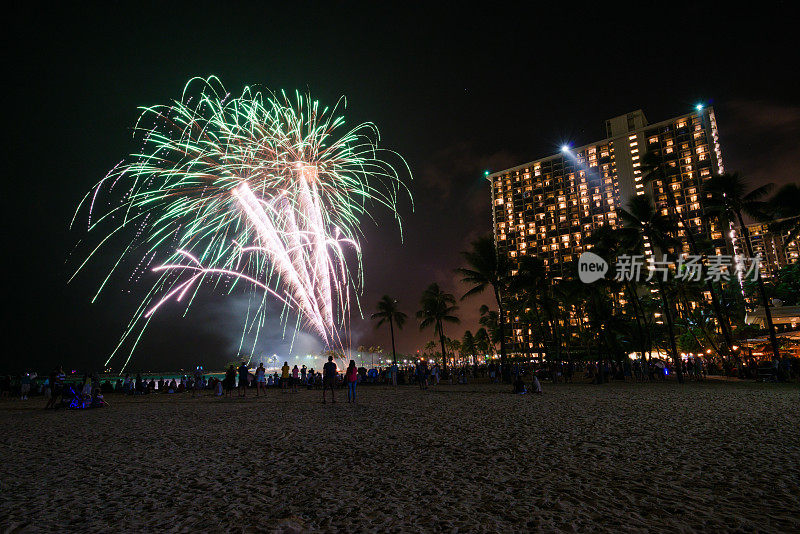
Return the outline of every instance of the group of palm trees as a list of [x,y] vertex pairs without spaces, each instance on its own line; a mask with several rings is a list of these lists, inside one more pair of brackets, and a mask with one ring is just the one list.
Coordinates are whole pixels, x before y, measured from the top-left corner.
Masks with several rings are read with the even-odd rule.
[[[459,323],[456,297],[433,283],[423,292],[417,317],[420,329],[432,328],[441,352],[442,363],[446,368],[449,354],[459,352],[464,357],[493,352],[498,344],[502,363],[507,363],[511,354],[527,359],[537,356],[548,361],[571,361],[576,359],[620,361],[632,352],[643,358],[666,353],[675,361],[678,381],[682,381],[680,353],[701,353],[714,355],[725,368],[741,362],[736,339],[753,335],[752,327],[744,325],[745,301],[738,278],[689,282],[655,276],[650,281],[603,279],[589,285],[578,281],[576,274],[555,277],[538,257],[525,255],[514,261],[497,251],[492,235],[474,240],[470,250],[462,253],[466,266],[455,270],[468,287],[461,299],[490,290],[497,308],[481,307],[480,329],[474,334],[467,330],[461,340],[446,337],[445,325]],[[649,195],[637,195],[619,212],[623,225],[616,228],[606,225],[597,229],[585,243],[612,266],[621,255],[643,255],[647,245],[663,252],[671,252],[674,259],[688,243],[689,253],[706,259],[714,253],[709,237],[693,231],[670,188],[666,187],[667,209],[657,209]],[[796,184],[786,185],[770,198],[771,184],[749,190],[741,175],[734,173],[716,175],[705,181],[702,191],[705,214],[723,228],[738,227],[738,237],[744,244],[744,252],[752,259],[753,248],[744,218],[771,223],[770,228],[784,236],[786,244],[800,236],[800,187]],[[384,295],[372,317],[381,325],[388,323],[391,335],[393,361],[396,361],[395,328],[402,328],[407,318],[393,298]],[[771,351],[778,358],[780,350],[764,284],[760,276],[756,282],[757,298],[765,313]],[[643,160],[646,181],[664,180],[664,170],[658,160],[646,154]],[[433,350],[433,341],[424,348]]]

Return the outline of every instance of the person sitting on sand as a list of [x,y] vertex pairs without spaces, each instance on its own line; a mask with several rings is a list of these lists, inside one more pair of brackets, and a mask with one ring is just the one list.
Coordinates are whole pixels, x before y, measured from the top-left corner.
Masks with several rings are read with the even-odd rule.
[[86,397],[91,396],[92,387],[91,386],[91,374],[86,373],[84,376],[82,386],[81,394]]
[[336,364],[333,360],[333,356],[329,356],[328,361],[323,367],[323,403],[326,403],[326,390],[331,389],[332,402],[335,403],[335,390],[338,371]]
[[541,394],[543,393],[541,385],[536,374],[534,372],[533,376],[532,385],[532,393]]
[[527,390],[523,378],[522,380],[522,375],[518,373],[516,376],[513,387],[514,394],[523,394],[527,393]]

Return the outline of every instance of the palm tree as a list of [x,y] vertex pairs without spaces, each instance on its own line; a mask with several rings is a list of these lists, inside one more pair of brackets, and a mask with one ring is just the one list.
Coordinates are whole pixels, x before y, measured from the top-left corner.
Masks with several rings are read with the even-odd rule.
[[436,345],[435,341],[431,340],[426,343],[424,347],[424,351],[435,357],[435,353]]
[[[603,225],[594,231],[586,243],[592,245],[592,252],[597,254],[604,258],[610,265],[616,263],[620,255],[639,256],[644,254],[641,241],[637,236],[623,229],[615,229],[608,225]],[[637,330],[636,338],[639,342],[639,349],[644,360],[648,340],[652,338],[652,333],[647,330],[647,319],[637,287],[638,281],[632,279],[620,281],[628,294],[632,314],[636,322]],[[609,280],[605,284],[616,285],[616,281]]]
[[408,315],[398,310],[398,301],[385,294],[377,304],[377,312],[372,314],[371,319],[378,319],[377,328],[387,322],[389,323],[391,336],[393,360],[393,364],[396,364],[396,358],[394,332],[394,325],[397,324],[398,329],[402,329]]
[[493,350],[497,349],[495,346],[499,341],[501,336],[500,329],[499,315],[497,311],[491,310],[487,305],[482,305],[479,309],[480,317],[479,322],[484,328],[490,340]]
[[[657,181],[661,183],[667,200],[669,216],[675,219],[675,227],[682,229],[686,237],[692,254],[696,256],[705,256],[690,224],[685,218],[672,188],[667,186],[668,183],[665,162],[661,155],[653,151],[647,151],[642,159],[642,169],[645,182]],[[705,283],[706,289],[709,293],[713,310],[719,324],[724,341],[724,351],[729,359],[733,356],[733,341],[728,317],[724,314],[719,301],[717,289],[710,278],[706,278]],[[709,249],[710,243],[705,242],[702,248]]]
[[383,350],[381,346],[372,346],[368,349],[372,356],[371,360],[373,369],[375,367],[374,364],[374,357],[375,353],[380,354],[384,351]]
[[490,350],[491,341],[488,333],[485,327],[480,327],[476,332],[475,336],[476,348],[479,352],[485,356]]
[[[520,259],[517,274],[510,280],[509,287],[510,292],[521,296],[523,301],[522,307],[531,311],[525,313],[533,318],[531,325],[535,324],[538,329],[542,355],[549,361],[551,356],[550,348],[556,342],[556,327],[554,323],[554,313],[558,304],[552,297],[552,282],[542,260],[536,257],[526,256]],[[542,315],[546,316],[546,320]]]
[[457,351],[460,355],[462,348],[461,341],[458,339],[453,339],[447,338],[446,340],[448,348],[450,349],[452,356],[453,366],[456,366],[456,355]]
[[507,256],[498,253],[492,236],[484,236],[472,242],[472,250],[461,253],[468,264],[468,268],[460,268],[455,271],[463,276],[461,282],[474,285],[461,297],[461,301],[469,296],[481,293],[491,285],[498,307],[499,313],[501,356],[501,363],[505,366],[507,362],[505,327],[506,320],[503,297],[508,285],[510,266]]
[[779,189],[768,202],[768,206],[771,216],[775,221],[769,227],[771,231],[781,234],[786,245],[799,238],[800,238],[800,185],[796,184],[787,184]]
[[[649,197],[645,196],[635,196],[629,201],[627,210],[620,208],[619,212],[626,225],[626,232],[631,238],[640,237],[646,237],[650,242],[652,246],[656,247],[662,251],[666,251],[675,245],[675,240],[670,236],[671,226],[668,219],[656,211]],[[655,276],[663,306],[663,313],[666,321],[668,339],[676,369],[678,382],[683,383],[682,363],[677,349],[672,312],[664,280],[659,276]]]
[[[766,219],[767,204],[762,200],[769,192],[773,188],[773,184],[767,184],[746,192],[747,185],[742,176],[737,173],[725,173],[711,177],[704,185],[704,191],[707,196],[706,203],[706,212],[710,215],[716,217],[723,225],[728,226],[732,217],[739,224],[748,257],[753,258],[753,252],[748,229],[744,222],[744,215],[760,220]],[[779,359],[779,348],[768,300],[760,273],[755,273],[758,275],[756,282],[764,311],[774,358]]]
[[445,340],[443,325],[446,322],[458,324],[461,321],[453,314],[459,309],[455,304],[455,297],[451,294],[442,291],[436,282],[424,290],[420,303],[422,308],[416,313],[416,317],[420,320],[420,330],[433,326],[435,334],[439,336],[442,352],[443,371],[446,370],[447,362]]
[[476,341],[471,331],[470,330],[466,330],[463,336],[461,345],[464,352],[472,358],[473,363],[475,362],[476,352]]

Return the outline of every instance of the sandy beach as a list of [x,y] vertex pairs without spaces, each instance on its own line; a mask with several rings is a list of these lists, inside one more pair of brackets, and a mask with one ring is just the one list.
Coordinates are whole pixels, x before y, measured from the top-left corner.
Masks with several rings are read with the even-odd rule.
[[303,390],[294,396],[273,391],[266,397],[247,399],[158,395],[138,397],[108,395],[109,408],[81,411],[44,411],[44,399],[0,401],[0,521],[2,532],[216,531],[244,532],[359,531],[570,531],[669,531],[800,532],[800,390],[797,386],[710,382],[679,387],[675,384],[548,385],[543,396],[514,396],[504,387],[488,385],[445,386],[424,392],[414,388],[359,387],[360,404],[349,405],[342,390],[335,404],[322,405],[319,392]]

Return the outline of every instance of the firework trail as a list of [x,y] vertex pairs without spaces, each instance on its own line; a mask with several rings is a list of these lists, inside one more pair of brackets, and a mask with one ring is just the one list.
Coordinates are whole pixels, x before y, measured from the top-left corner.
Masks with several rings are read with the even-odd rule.
[[[400,155],[377,147],[378,129],[370,122],[347,129],[339,110],[346,105],[343,98],[332,108],[322,107],[308,96],[264,93],[246,87],[238,98],[226,92],[217,77],[190,79],[181,98],[168,105],[144,107],[133,132],[143,148],[119,163],[82,199],[72,223],[86,210],[89,234],[102,236],[77,269],[73,278],[90,260],[119,238],[129,241],[98,288],[94,301],[126,259],[136,258],[142,267],[161,256],[153,284],[132,318],[106,365],[120,352],[127,349],[124,370],[154,313],[170,301],[180,302],[186,314],[201,285],[208,282],[224,292],[251,291],[257,308],[244,322],[240,349],[247,333],[254,333],[252,352],[271,303],[280,303],[282,323],[314,332],[329,349],[342,350],[347,344],[350,314],[357,308],[363,280],[359,241],[361,220],[370,217],[369,207],[376,204],[390,210],[398,221],[397,205],[400,194],[411,196],[401,177],[411,174]],[[381,156],[398,161],[395,166]]]

